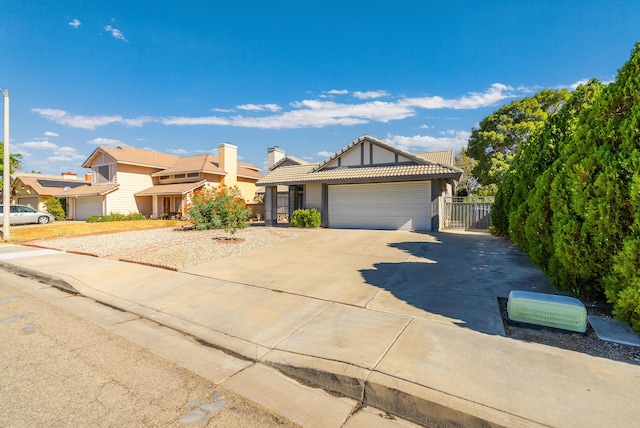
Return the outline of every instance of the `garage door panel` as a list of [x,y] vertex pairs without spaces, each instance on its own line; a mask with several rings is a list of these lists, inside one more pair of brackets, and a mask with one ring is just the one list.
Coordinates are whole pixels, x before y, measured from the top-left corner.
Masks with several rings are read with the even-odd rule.
[[430,182],[413,182],[411,183],[390,183],[335,185],[329,187],[329,226],[336,228],[364,228],[379,229],[430,230]]
[[100,196],[96,197],[92,197],[78,198],[76,204],[76,220],[85,220],[90,217],[94,215],[103,215],[103,197]]

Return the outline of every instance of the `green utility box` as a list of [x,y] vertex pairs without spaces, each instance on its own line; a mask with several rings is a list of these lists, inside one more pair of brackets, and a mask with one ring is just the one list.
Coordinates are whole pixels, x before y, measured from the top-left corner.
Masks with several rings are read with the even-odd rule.
[[508,318],[514,321],[529,323],[568,330],[582,333],[586,332],[587,315],[585,305],[579,300],[572,297],[517,290],[512,290],[509,294],[507,306]]

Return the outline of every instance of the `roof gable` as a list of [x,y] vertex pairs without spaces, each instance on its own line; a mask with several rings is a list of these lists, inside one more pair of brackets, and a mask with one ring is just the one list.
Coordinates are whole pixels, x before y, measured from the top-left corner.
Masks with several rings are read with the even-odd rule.
[[127,164],[141,166],[156,168],[168,168],[173,166],[180,157],[179,156],[148,150],[140,149],[129,146],[107,147],[109,146],[98,146],[82,165],[84,167],[89,168],[99,159],[101,155],[107,155],[117,163]]
[[[256,183],[258,186],[277,185],[287,185],[307,183],[345,183],[449,179],[458,180],[461,174],[461,170],[445,163],[453,156],[453,152],[449,155],[445,152],[438,152],[416,155],[366,135],[356,140],[323,162],[316,164],[282,166],[273,169]],[[435,162],[440,160],[445,162]]]
[[398,165],[423,165],[430,162],[406,151],[387,143],[367,135],[364,135],[351,143],[321,163],[314,171],[315,172],[336,168],[353,167],[368,167]]
[[285,156],[285,157],[281,159],[273,165],[270,169],[273,170],[279,167],[288,166],[303,165],[307,165],[310,163],[306,161],[293,156]]

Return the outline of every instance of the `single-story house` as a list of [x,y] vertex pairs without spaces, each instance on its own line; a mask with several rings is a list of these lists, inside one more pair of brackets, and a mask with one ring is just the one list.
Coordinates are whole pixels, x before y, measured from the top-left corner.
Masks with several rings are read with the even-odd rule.
[[286,159],[284,151],[278,148],[269,148],[268,153],[269,173],[255,184],[265,187],[265,221],[267,225],[277,224],[278,196],[285,185],[288,190],[288,209],[290,213],[299,208],[316,209],[321,212],[322,227],[404,230],[436,230],[442,227],[444,222],[444,199],[451,196],[462,171],[454,166],[454,151],[446,151],[423,153],[411,153],[365,134],[322,162],[318,163],[308,163],[295,158]]
[[185,157],[126,146],[111,147],[101,146],[95,149],[82,166],[92,170],[92,180],[90,184],[60,192],[57,196],[67,198],[67,215],[69,219],[84,220],[93,215],[107,215],[111,213],[138,213],[157,218],[184,213],[193,191],[206,186],[216,186],[222,183],[228,186],[237,186],[246,201],[254,200],[257,188],[255,184],[262,176],[259,166],[238,161],[237,146],[222,142],[219,147],[217,156],[207,154]]
[[59,176],[34,173],[17,173],[11,174],[11,203],[26,205],[37,210],[46,211],[44,203],[48,199],[63,191],[87,185],[91,180],[90,173],[80,178],[75,173],[65,172]]

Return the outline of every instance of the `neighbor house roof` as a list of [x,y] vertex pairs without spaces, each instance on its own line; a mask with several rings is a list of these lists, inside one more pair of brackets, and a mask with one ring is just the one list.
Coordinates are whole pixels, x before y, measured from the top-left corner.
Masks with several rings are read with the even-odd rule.
[[181,183],[161,185],[156,185],[136,193],[135,192],[135,196],[142,196],[165,195],[173,195],[180,194],[184,195],[206,184],[207,180],[202,180],[195,183]]
[[218,158],[214,156],[206,154],[199,155],[179,158],[173,166],[151,174],[153,177],[165,175],[172,175],[183,173],[203,172],[212,174],[225,175],[225,171],[219,167]]
[[61,197],[76,197],[97,196],[101,196],[110,193],[118,188],[119,184],[109,184],[105,185],[86,185],[65,191],[59,193],[54,196]]
[[55,195],[66,188],[75,188],[89,184],[86,180],[74,178],[65,178],[60,176],[26,173],[15,173],[14,176],[13,186],[15,186],[17,181],[21,182],[25,186],[31,187],[35,193],[41,196],[51,196]]
[[455,158],[453,149],[446,151],[440,151],[420,153],[416,153],[415,156],[429,161],[443,165],[450,166],[455,166]]
[[157,168],[162,169],[172,167],[180,157],[176,155],[158,152],[126,146],[111,147],[107,146],[99,146],[94,151],[83,164],[82,166],[89,169],[95,158],[100,152],[104,152],[119,163]]

